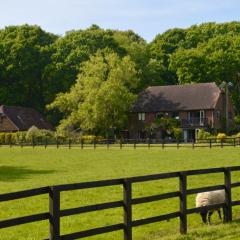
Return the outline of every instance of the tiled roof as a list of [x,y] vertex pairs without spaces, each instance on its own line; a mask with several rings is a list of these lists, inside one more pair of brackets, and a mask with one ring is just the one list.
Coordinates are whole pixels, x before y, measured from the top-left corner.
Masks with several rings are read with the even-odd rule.
[[3,105],[1,106],[0,107],[0,114],[3,114],[9,118],[20,131],[27,130],[33,125],[39,128],[40,129],[52,129],[52,127],[43,117],[40,113],[35,110],[31,108],[22,107],[16,106],[7,106]]
[[218,86],[214,83],[200,83],[198,84],[175,85],[163,86],[153,86],[149,87],[141,93],[139,95],[137,100],[132,107],[131,112],[150,112],[173,111],[200,110],[203,109],[214,109],[220,95],[221,91]]

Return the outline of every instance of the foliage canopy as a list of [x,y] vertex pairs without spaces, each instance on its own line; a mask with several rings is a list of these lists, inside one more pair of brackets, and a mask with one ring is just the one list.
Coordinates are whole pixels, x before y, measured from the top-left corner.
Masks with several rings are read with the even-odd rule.
[[[84,30],[76,30],[67,32],[64,36],[57,36],[43,30],[38,26],[23,25],[19,26],[10,26],[0,30],[0,100],[2,104],[32,107],[45,114],[54,125],[58,125],[60,120],[62,125],[77,118],[69,113],[77,109],[77,103],[86,102],[88,90],[84,92],[80,89],[79,79],[87,78],[91,81],[90,71],[100,74],[97,78],[105,80],[100,83],[93,81],[92,85],[102,88],[97,91],[99,95],[93,94],[88,96],[90,106],[94,95],[101,99],[102,95],[116,106],[116,98],[121,96],[126,89],[132,94],[137,94],[146,87],[152,85],[161,85],[180,84],[200,82],[215,82],[220,85],[221,81],[232,82],[234,87],[230,91],[236,113],[240,114],[240,22],[232,22],[217,24],[212,22],[192,26],[186,29],[177,28],[168,30],[162,34],[158,34],[152,42],[148,43],[137,34],[132,31],[106,30],[94,25]],[[111,56],[116,56],[125,64],[121,71],[116,69],[109,76],[105,61]],[[128,82],[123,83],[110,81],[107,76],[111,79],[120,73],[119,79],[123,80],[124,69],[126,69],[125,73],[131,76]],[[46,112],[46,105],[55,106],[63,97],[68,104],[58,104],[58,107]],[[128,67],[134,68],[134,78],[138,79],[138,84],[133,87],[128,84],[132,82],[132,74]],[[106,119],[103,110],[99,108],[97,117]],[[121,124],[115,120],[113,125],[121,125],[126,120],[121,119]],[[93,125],[85,124],[86,129],[93,129]],[[91,88],[91,84],[84,84],[84,88]],[[93,105],[97,108],[106,102],[100,103]],[[110,68],[117,62],[107,63]],[[69,97],[74,90],[76,97]],[[104,62],[99,55],[104,55]],[[112,124],[106,123],[105,128]],[[89,74],[85,73],[88,67]],[[87,117],[80,121],[85,122]],[[115,91],[119,86],[119,92]],[[122,103],[119,98],[118,104]],[[86,105],[82,107],[89,109]],[[132,98],[127,101],[131,102]]]

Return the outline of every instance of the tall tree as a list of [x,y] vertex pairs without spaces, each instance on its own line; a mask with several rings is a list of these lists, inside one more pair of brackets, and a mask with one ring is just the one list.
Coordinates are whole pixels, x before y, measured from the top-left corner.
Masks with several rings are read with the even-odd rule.
[[46,65],[50,63],[50,51],[49,47],[58,37],[54,35],[43,31],[40,27],[36,26],[23,25],[21,26],[11,26],[1,30],[0,31],[0,102],[4,104],[15,105],[20,105],[33,107],[38,110],[43,111],[45,107],[44,87],[46,89],[47,82],[44,74]]
[[100,28],[96,25],[92,25],[91,27],[85,30],[69,31],[64,36],[60,38],[52,45],[52,49],[53,53],[51,57],[51,64],[49,64],[46,70],[46,73],[50,83],[49,88],[49,95],[48,102],[53,101],[56,93],[68,91],[73,84],[74,84],[81,67],[82,63],[87,60],[100,49],[108,48],[114,51],[123,56],[127,52],[122,48],[120,47],[113,37],[113,33],[109,30],[105,30]]
[[167,31],[162,34],[158,34],[154,40],[149,44],[149,49],[151,60],[149,66],[149,74],[152,81],[152,85],[169,85],[178,83],[176,72],[169,68],[170,58],[173,53],[179,48],[180,44],[184,41],[186,32],[182,29],[176,28]]
[[137,72],[134,64],[129,57],[125,57],[121,58],[118,54],[109,49],[100,50],[87,61],[82,64],[80,73],[75,84],[69,92],[58,94],[54,102],[49,105],[49,109],[57,108],[66,115],[60,124],[58,130],[80,128],[84,130],[96,133],[106,132],[109,128],[116,128],[121,129],[126,121],[129,109],[135,97],[133,93],[138,83]]
[[239,72],[240,66],[240,35],[234,36],[230,33],[230,34],[222,36],[217,36],[213,38],[206,42],[199,44],[197,48],[187,49],[180,48],[176,53],[172,55],[170,67],[175,70],[179,78],[179,83],[200,82],[208,82],[215,81],[218,85],[223,81],[228,82],[232,82],[234,87],[232,94],[236,111],[239,112],[240,104]]
[[151,80],[151,77],[149,73],[151,68],[149,68],[150,64],[150,57],[148,49],[148,46],[145,40],[131,30],[125,31],[119,31],[115,30],[114,32],[113,30],[113,36],[114,38],[121,47],[126,50],[126,53],[131,59],[135,64],[138,72],[139,82],[138,89],[136,89],[136,91],[140,91],[141,90],[150,84]]

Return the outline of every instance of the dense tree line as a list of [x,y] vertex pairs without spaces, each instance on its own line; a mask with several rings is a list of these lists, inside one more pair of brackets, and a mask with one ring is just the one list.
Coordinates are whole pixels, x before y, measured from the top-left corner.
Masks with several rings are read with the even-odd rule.
[[32,107],[45,114],[57,126],[60,120],[60,128],[83,128],[90,131],[104,131],[109,128],[122,128],[127,118],[127,111],[137,93],[149,85],[159,85],[180,84],[196,82],[215,82],[220,85],[222,81],[231,82],[233,86],[231,93],[236,112],[240,112],[240,21],[220,24],[208,23],[192,26],[186,29],[171,29],[161,34],[157,35],[153,41],[149,43],[132,31],[105,30],[95,25],[85,30],[68,31],[64,36],[58,36],[43,30],[38,26],[31,26],[27,25],[6,27],[0,31],[0,104],[17,105]]

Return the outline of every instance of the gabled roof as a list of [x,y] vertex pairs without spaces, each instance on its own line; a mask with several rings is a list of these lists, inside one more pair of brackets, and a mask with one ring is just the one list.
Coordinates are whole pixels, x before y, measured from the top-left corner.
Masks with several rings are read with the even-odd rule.
[[149,87],[139,94],[137,101],[133,104],[131,112],[150,112],[173,111],[182,111],[193,110],[210,109],[214,109],[216,105],[221,92],[218,86],[214,83],[199,83],[197,84],[176,85],[162,86],[153,86]]
[[40,113],[35,110],[31,108],[22,107],[16,106],[7,106],[3,105],[1,106],[0,107],[0,115],[5,116],[16,126],[19,131],[27,130],[34,125],[35,126],[40,129],[53,129],[51,125],[46,121]]

